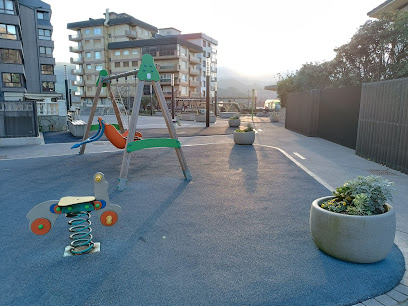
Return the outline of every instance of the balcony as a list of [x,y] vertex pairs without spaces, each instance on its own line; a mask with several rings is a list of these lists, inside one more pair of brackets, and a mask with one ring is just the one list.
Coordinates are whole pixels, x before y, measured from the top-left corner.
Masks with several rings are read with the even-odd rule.
[[200,71],[197,69],[190,67],[189,71],[190,75],[196,75],[196,76],[200,75]]
[[84,75],[84,70],[82,69],[71,69],[71,75]]
[[137,33],[136,31],[126,30],[125,31],[125,36],[126,36],[131,39],[136,39],[137,37]]
[[78,87],[84,86],[84,82],[83,80],[79,81],[77,80],[75,80],[71,82],[72,86],[80,86]]
[[200,87],[200,82],[196,81],[194,81],[190,80],[189,82],[189,86],[192,87]]
[[201,98],[201,94],[199,93],[194,92],[190,92],[190,97],[193,98]]
[[211,48],[211,53],[217,54],[217,49],[213,48]]
[[76,42],[81,41],[82,37],[83,36],[79,33],[73,35],[69,35],[69,39],[70,41],[74,41]]
[[191,62],[196,64],[200,64],[201,63],[201,59],[193,56],[191,54],[189,59],[190,61]]
[[74,92],[73,95],[76,97],[84,97],[84,92],[82,91],[76,91],[78,92]]
[[83,50],[82,46],[70,46],[69,48],[70,52],[73,52],[78,53],[83,51]]
[[178,67],[178,65],[159,65],[158,70],[158,71],[162,73],[169,72],[175,72],[179,70]]
[[217,68],[211,67],[211,72],[216,73],[217,73]]
[[73,64],[83,64],[83,59],[81,58],[70,58],[70,63]]

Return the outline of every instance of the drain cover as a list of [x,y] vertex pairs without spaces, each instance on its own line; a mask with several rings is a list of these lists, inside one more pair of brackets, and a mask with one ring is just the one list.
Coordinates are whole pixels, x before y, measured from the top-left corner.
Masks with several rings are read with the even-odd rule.
[[384,176],[391,175],[395,175],[394,173],[388,170],[370,170],[368,171],[374,175]]

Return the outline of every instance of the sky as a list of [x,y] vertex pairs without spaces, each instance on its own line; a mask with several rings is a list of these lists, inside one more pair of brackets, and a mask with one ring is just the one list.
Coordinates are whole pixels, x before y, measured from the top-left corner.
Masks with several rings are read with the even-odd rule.
[[202,32],[218,41],[218,54],[217,58],[219,72],[229,76],[246,77],[262,80],[268,80],[278,73],[285,74],[300,68],[304,63],[330,61],[335,55],[334,49],[349,42],[354,33],[369,19],[367,13],[385,1],[383,0],[343,0],[339,1],[321,0],[270,0],[232,1],[215,0],[199,1],[156,0],[152,1],[106,0],[42,0],[51,5],[52,13],[51,21],[54,27],[53,38],[55,44],[54,55],[57,62],[69,62],[70,57],[75,57],[75,54],[69,52],[69,46],[76,43],[68,41],[68,35],[75,32],[66,29],[67,23],[101,18],[108,7],[111,12],[127,13],[140,20],[158,28],[174,27],[184,34]]

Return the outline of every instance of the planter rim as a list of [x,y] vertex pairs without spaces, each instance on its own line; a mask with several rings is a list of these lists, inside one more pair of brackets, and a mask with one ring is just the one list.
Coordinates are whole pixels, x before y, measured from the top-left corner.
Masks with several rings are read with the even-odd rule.
[[386,203],[385,204],[388,208],[388,210],[382,214],[368,215],[356,215],[342,214],[334,212],[332,212],[320,207],[319,203],[325,201],[329,199],[334,198],[334,196],[326,196],[314,200],[312,203],[312,206],[329,215],[342,216],[349,218],[368,218],[366,217],[373,218],[381,218],[383,215],[394,212],[394,209],[390,204]]
[[[240,133],[244,134],[247,133],[251,133],[251,132],[255,133],[255,131],[242,132],[238,132],[234,131],[234,133]],[[310,203],[310,202],[309,201],[309,203]]]

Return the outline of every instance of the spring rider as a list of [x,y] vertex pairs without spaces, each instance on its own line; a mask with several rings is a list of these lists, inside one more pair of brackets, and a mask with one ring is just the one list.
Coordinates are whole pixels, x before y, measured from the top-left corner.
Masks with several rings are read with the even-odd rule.
[[30,210],[27,215],[30,230],[37,235],[43,235],[49,232],[56,219],[62,214],[71,219],[68,223],[70,227],[69,232],[73,233],[69,236],[72,241],[65,249],[64,256],[79,255],[89,253],[100,252],[100,243],[91,241],[93,240],[90,217],[90,212],[95,210],[102,224],[106,226],[112,226],[118,221],[118,215],[121,211],[121,206],[110,203],[108,193],[108,184],[104,177],[103,173],[99,172],[94,175],[94,190],[95,196],[75,197],[70,196],[64,197],[59,200],[51,200],[40,203]]

